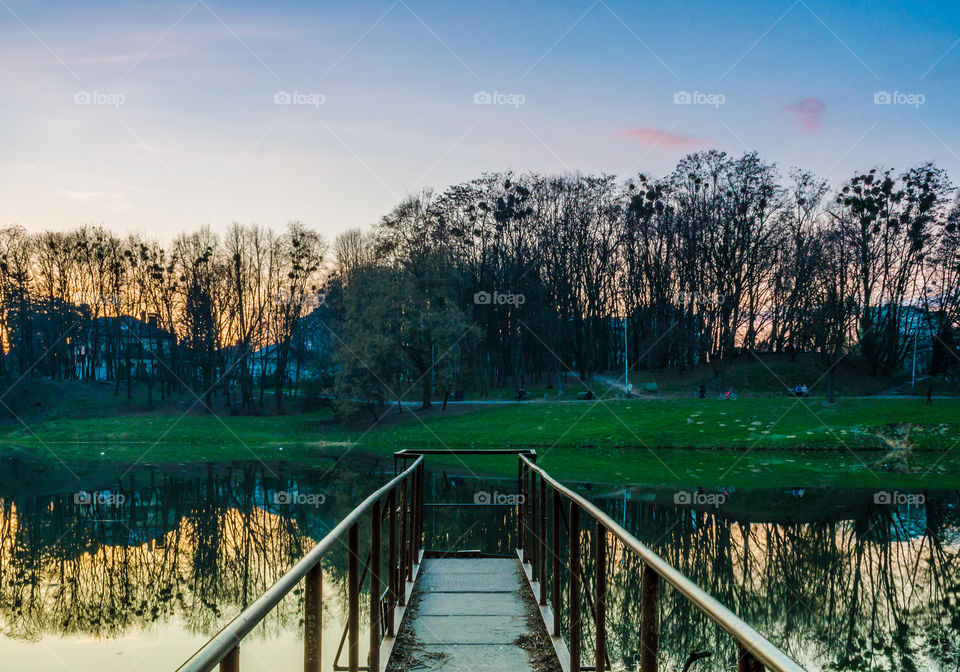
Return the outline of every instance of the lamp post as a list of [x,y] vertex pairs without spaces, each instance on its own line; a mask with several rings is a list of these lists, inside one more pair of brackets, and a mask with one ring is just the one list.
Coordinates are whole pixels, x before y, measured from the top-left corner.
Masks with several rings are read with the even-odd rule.
[[624,359],[625,381],[625,396],[629,396],[630,388],[628,377],[629,373],[629,365],[628,361],[627,346],[628,316],[626,313],[623,318],[624,348]]
[[917,328],[914,335],[914,345],[912,370],[911,387],[913,389],[915,384],[916,372],[917,345],[919,334],[919,329]]

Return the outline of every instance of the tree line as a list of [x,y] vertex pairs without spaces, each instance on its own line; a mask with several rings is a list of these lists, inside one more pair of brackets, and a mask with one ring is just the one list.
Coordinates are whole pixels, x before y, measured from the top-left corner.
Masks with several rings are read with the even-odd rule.
[[143,382],[152,401],[155,385],[163,397],[189,388],[210,408],[215,392],[251,411],[271,390],[281,410],[291,361],[302,362],[305,331],[297,327],[317,297],[326,242],[317,232],[293,222],[282,235],[255,225],[232,224],[221,237],[207,227],[177,236],[170,246],[136,235],[121,237],[99,226],[81,226],[71,231],[47,231],[31,234],[18,225],[0,230],[0,376],[41,376],[56,380],[112,380],[118,393],[124,383],[129,396],[133,382]]
[[[812,173],[793,169],[785,176],[753,152],[739,157],[710,150],[686,156],[665,178],[491,173],[436,193],[428,190],[407,197],[375,225],[339,234],[329,248],[321,235],[296,222],[280,235],[259,226],[234,224],[220,237],[207,228],[178,236],[169,247],[136,235],[121,238],[98,226],[30,234],[20,227],[0,228],[0,374],[113,380],[117,390],[140,379],[165,394],[187,387],[209,398],[218,392],[248,410],[261,406],[268,391],[282,410],[284,395],[296,390],[303,370],[339,408],[375,407],[415,394],[425,406],[467,387],[479,392],[538,381],[562,391],[571,373],[587,381],[599,370],[679,369],[708,364],[718,385],[731,359],[742,352],[816,353],[832,393],[833,370],[851,352],[863,357],[875,374],[902,368],[921,331],[932,344],[926,374],[955,375],[960,305],[960,211],[947,173],[930,162],[902,172],[880,168],[853,175],[836,190]],[[144,324],[157,326],[155,339],[130,339]],[[322,320],[303,319],[322,304]],[[119,315],[143,317],[125,326]]]
[[735,159],[717,150],[687,155],[670,175],[657,180],[641,175],[622,182],[609,175],[488,174],[438,193],[427,191],[409,197],[369,231],[352,230],[334,241],[335,262],[327,284],[347,349],[339,352],[338,396],[386,401],[417,385],[425,405],[466,384],[485,389],[544,379],[562,391],[568,372],[586,380],[603,370],[680,368],[709,364],[718,385],[731,358],[742,352],[816,353],[826,371],[830,390],[836,364],[852,352],[862,355],[875,373],[888,373],[902,366],[919,329],[927,331],[934,346],[928,373],[939,376],[957,368],[956,335],[960,294],[960,212],[947,174],[931,162],[900,173],[878,169],[853,176],[835,191],[814,174],[793,169],[786,178],[754,152]]

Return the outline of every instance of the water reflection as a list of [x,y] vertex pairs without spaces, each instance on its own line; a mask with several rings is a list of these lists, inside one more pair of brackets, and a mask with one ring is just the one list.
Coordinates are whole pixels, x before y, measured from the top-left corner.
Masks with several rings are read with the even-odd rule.
[[[392,461],[354,460],[331,469],[243,463],[192,467],[134,469],[118,481],[119,472],[80,471],[81,481],[49,467],[7,460],[0,465],[0,654],[32,662],[41,646],[70,658],[68,669],[131,669],[130,663],[105,662],[81,643],[94,639],[98,652],[130,639],[129,654],[146,655],[148,643],[167,656],[157,669],[172,668],[270,585],[377,485],[392,476]],[[875,492],[830,490],[729,492],[713,505],[677,506],[677,492],[646,490],[606,492],[598,486],[584,493],[676,567],[811,670],[960,670],[960,504],[957,492],[925,492],[925,498],[878,504]],[[481,505],[506,501],[517,492],[514,480],[483,480],[432,470],[425,487],[428,503],[458,502],[468,506],[429,506],[424,518],[427,546],[434,550],[476,550],[508,556],[516,546],[516,520],[513,507]],[[691,649],[710,649],[716,655],[693,670],[729,670],[734,654],[730,639],[667,588],[661,602],[663,669],[678,669]],[[640,566],[635,557],[612,543],[607,616],[611,663],[630,670],[638,645]],[[301,594],[289,596],[256,632],[244,669],[271,669],[285,656],[295,666],[300,656]],[[345,608],[346,548],[340,547],[329,556],[325,569],[324,661],[329,668],[339,641]],[[592,530],[588,526],[582,539],[588,590],[593,590]],[[584,641],[588,660],[592,638],[588,621]],[[59,664],[29,669],[65,669]]]
[[[106,640],[160,628],[196,635],[196,642],[208,638],[275,581],[370,492],[370,485],[386,478],[387,464],[357,462],[332,470],[259,464],[209,465],[197,468],[135,469],[118,481],[106,476],[50,478],[46,468],[38,469],[13,461],[0,462],[0,624],[6,639],[37,643],[45,638]],[[325,624],[330,631],[329,652],[335,651],[345,604],[346,547],[332,551],[325,565]],[[273,638],[301,627],[302,597],[299,592],[284,601],[251,636]],[[45,492],[51,480],[78,484],[69,491]],[[180,662],[193,652],[189,647],[176,654]],[[73,661],[69,669],[86,669],[81,661]]]
[[[676,491],[639,490],[599,493],[584,488],[584,493],[629,531],[810,670],[929,670],[956,672],[960,667],[960,503],[957,492],[894,493],[830,490],[783,491],[779,490],[719,491],[724,497],[699,497],[708,506],[678,506],[675,502],[697,500]],[[661,646],[665,669],[678,669],[692,650],[713,650],[714,658],[692,669],[708,670],[735,669],[735,647],[731,639],[670,588],[664,589],[661,604]],[[640,648],[638,635],[641,565],[636,557],[612,541],[607,552],[611,568],[607,611],[609,656],[615,668],[633,669]],[[480,547],[512,532],[516,524],[510,516],[487,525],[479,516],[460,548]],[[595,556],[592,527],[583,531],[584,567],[587,590],[593,592]],[[453,495],[455,501],[471,501],[470,483],[460,492],[446,484],[434,487],[436,497]],[[592,622],[587,622],[584,635],[585,660],[592,660]],[[564,537],[560,558],[567,558],[567,545]],[[590,613],[586,596],[580,611]],[[437,524],[438,534],[444,535],[442,522]]]

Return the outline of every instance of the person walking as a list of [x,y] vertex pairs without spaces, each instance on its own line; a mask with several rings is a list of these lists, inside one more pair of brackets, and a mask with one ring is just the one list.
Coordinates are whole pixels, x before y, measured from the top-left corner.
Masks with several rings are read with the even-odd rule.
[[932,405],[932,396],[933,388],[932,383],[928,383],[926,394],[926,405]]

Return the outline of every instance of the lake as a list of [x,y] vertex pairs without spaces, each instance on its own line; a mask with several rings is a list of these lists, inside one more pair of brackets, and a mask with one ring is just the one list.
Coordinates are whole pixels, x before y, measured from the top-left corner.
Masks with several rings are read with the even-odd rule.
[[[57,466],[9,459],[0,461],[0,658],[3,668],[19,672],[173,670],[273,582],[359,502],[394,473],[392,459],[352,457],[331,467],[253,463],[121,466],[95,462]],[[570,483],[677,568],[810,670],[923,670],[956,672],[960,667],[960,494],[956,491],[896,492],[832,489],[807,490],[618,488],[603,484]],[[432,470],[427,474],[424,542],[429,550],[474,550],[508,556],[517,543],[514,507],[484,504],[510,501],[517,489],[514,480],[476,477],[467,470]],[[728,670],[734,654],[730,639],[667,587],[661,601],[662,670],[679,670],[690,650],[712,650],[713,658],[695,665],[690,672]],[[640,566],[618,543],[609,547],[608,637],[614,669],[633,669],[638,645]],[[242,649],[243,670],[298,669],[301,665],[302,592],[297,591],[248,637]],[[331,670],[345,623],[346,547],[338,547],[324,564],[324,667]],[[588,591],[593,573],[592,529],[582,531]],[[585,619],[585,660],[590,659],[590,618]]]

